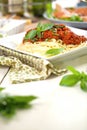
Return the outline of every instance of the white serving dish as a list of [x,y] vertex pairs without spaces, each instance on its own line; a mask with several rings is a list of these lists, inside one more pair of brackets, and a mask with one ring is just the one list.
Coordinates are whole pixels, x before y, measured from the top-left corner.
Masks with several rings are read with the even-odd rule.
[[[23,51],[21,51],[17,50],[17,48],[18,44],[19,44],[21,43],[26,32],[22,32],[24,33],[17,34],[12,36],[10,36],[0,39],[0,45],[2,45],[6,47],[10,48],[17,51],[32,55],[37,57],[44,58],[46,59],[52,63],[57,67],[64,67],[68,65],[69,64],[70,64],[70,60],[71,61],[76,58],[80,56],[87,55],[87,46],[78,47],[69,51],[62,53],[59,54],[48,58],[46,58],[42,56],[40,56],[33,54]],[[74,32],[79,35],[82,35],[87,36],[87,31],[84,30],[71,27],[69,28]],[[69,63],[67,62],[69,61]],[[68,64],[65,64],[66,63]]]

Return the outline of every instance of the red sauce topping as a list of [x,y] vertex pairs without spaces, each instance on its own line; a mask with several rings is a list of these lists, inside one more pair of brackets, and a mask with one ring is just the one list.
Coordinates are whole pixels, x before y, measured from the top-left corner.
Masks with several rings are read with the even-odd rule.
[[[60,25],[54,25],[53,28],[50,29],[45,31],[41,32],[41,37],[38,37],[38,35],[35,36],[35,41],[32,39],[24,39],[23,42],[30,42],[34,43],[35,42],[48,40],[49,42],[49,40],[55,38],[53,39],[59,40],[59,39],[63,41],[64,44],[68,45],[73,44],[74,45],[78,45],[82,42],[83,42],[87,41],[87,38],[83,36],[80,36],[71,31],[69,28],[62,24],[58,24]],[[30,30],[24,35],[27,35],[27,33],[30,33],[28,32],[32,30]],[[35,27],[34,31],[36,29]]]

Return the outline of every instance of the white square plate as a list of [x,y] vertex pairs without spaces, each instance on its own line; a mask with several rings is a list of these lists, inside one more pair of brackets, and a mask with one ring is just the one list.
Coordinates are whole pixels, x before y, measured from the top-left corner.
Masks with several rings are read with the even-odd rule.
[[[69,51],[62,53],[59,54],[48,58],[46,58],[42,56],[38,56],[34,54],[29,53],[24,51],[21,51],[17,50],[18,43],[19,45],[21,43],[26,32],[22,32],[24,33],[20,33],[15,35],[9,36],[5,38],[0,39],[0,45],[2,45],[11,49],[21,52],[32,55],[38,57],[44,58],[50,61],[55,65],[58,66],[59,63],[65,62],[73,59],[74,58],[78,58],[76,57],[82,56],[87,54],[87,46],[78,47]],[[72,31],[79,35],[82,35],[87,37],[87,31],[84,30],[71,27],[69,27]]]

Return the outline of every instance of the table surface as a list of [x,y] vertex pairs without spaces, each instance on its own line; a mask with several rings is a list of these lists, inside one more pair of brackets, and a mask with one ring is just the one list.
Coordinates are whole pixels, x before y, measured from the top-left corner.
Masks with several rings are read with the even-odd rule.
[[[57,77],[51,77],[46,80],[32,82],[19,84],[11,84],[9,78],[9,72],[7,67],[0,67],[0,78],[1,84],[0,86],[7,88],[3,91],[15,95],[34,95],[38,97],[38,99],[32,103],[33,105],[32,109],[28,110],[22,110],[18,112],[17,113],[14,117],[13,119],[9,120],[8,121],[4,120],[0,117],[0,129],[3,130],[20,130],[18,129],[25,130],[87,130],[87,93],[83,92],[78,85],[75,87],[67,88],[69,87],[61,87],[59,86],[59,82],[61,78],[61,76]],[[74,64],[76,62],[79,70],[87,71],[87,65],[86,58],[87,60],[87,55],[80,57],[74,61],[73,59]]]

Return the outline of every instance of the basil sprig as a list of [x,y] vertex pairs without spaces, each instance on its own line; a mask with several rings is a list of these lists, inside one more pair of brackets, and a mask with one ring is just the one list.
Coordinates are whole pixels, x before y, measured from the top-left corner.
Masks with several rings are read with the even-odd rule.
[[28,109],[29,107],[29,110],[32,106],[31,102],[37,98],[36,96],[31,96],[33,95],[29,96],[20,96],[18,95],[14,96],[4,93],[2,93],[2,90],[5,89],[0,87],[0,115],[6,118],[11,118],[12,117],[16,114],[17,110],[22,109]]
[[41,32],[48,30],[52,28],[54,24],[52,23],[46,23],[44,24],[38,23],[37,27],[36,28],[36,29],[30,31],[25,35],[24,39],[27,40],[27,39],[31,39],[35,38],[36,34],[40,39],[41,37]]
[[73,67],[71,66],[69,66],[66,68],[72,72],[72,74],[65,75],[61,80],[60,83],[61,86],[65,86],[72,87],[76,85],[78,82],[80,84],[80,88],[84,91],[87,92],[87,74],[83,72],[80,72]]

